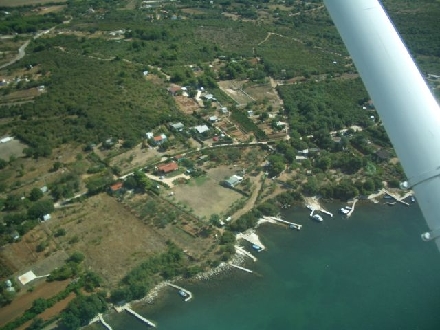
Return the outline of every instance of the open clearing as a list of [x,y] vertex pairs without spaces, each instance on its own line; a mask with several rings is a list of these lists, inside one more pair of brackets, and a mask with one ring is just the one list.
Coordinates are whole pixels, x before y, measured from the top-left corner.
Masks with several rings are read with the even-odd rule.
[[228,80],[226,81],[219,81],[218,84],[222,91],[224,92],[234,100],[237,104],[242,106],[245,105],[250,102],[254,101],[254,99],[253,99],[244,93],[243,92],[242,87],[245,82],[245,81],[232,80]]
[[222,166],[208,170],[206,177],[202,177],[190,180],[190,184],[178,186],[174,188],[176,200],[187,205],[194,210],[195,214],[200,217],[208,217],[212,214],[225,212],[232,204],[236,200],[242,197],[240,193],[224,187],[220,185],[220,181],[221,181],[235,173],[235,170],[225,166]]
[[0,158],[5,160],[7,161],[9,160],[11,156],[17,157],[21,157],[24,156],[23,151],[23,149],[27,147],[26,145],[22,143],[18,140],[15,139],[5,143],[0,143]]
[[15,7],[29,5],[42,5],[46,4],[55,3],[65,2],[68,0],[3,0],[2,2],[2,6],[7,7]]
[[26,292],[22,295],[15,298],[11,304],[4,307],[0,308],[0,326],[2,326],[18,317],[22,315],[23,312],[31,307],[34,300],[38,298],[44,298],[46,299],[55,296],[59,292],[66,288],[70,281],[69,279],[64,281],[55,281],[50,283],[44,282],[39,285],[31,292]]
[[66,236],[59,237],[59,243],[69,255],[75,251],[79,251],[85,255],[84,267],[93,271],[102,276],[106,284],[116,284],[127,272],[149,256],[165,249],[165,243],[156,233],[153,228],[143,223],[122,204],[114,198],[104,193],[89,198],[85,201],[72,207],[60,210],[47,224],[53,232],[58,228],[64,228],[67,232]]

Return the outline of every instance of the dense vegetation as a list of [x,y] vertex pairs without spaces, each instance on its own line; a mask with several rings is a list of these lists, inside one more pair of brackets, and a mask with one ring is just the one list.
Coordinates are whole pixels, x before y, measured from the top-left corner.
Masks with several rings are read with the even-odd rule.
[[189,266],[187,258],[181,249],[171,242],[167,242],[167,251],[157,256],[151,257],[140,265],[132,270],[122,279],[120,287],[112,291],[111,296],[112,301],[116,303],[122,301],[129,301],[135,299],[139,299],[145,296],[148,291],[157,283],[159,279],[170,279],[177,276],[182,275],[189,277],[200,271],[198,267],[194,266]]

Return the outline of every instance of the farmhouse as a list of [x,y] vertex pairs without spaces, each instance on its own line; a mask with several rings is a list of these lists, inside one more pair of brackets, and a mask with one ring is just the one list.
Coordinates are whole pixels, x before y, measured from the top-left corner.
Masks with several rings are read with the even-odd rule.
[[241,177],[237,175],[232,175],[230,178],[224,181],[224,184],[229,187],[234,187],[238,184],[243,180],[243,177]]
[[163,174],[166,174],[174,171],[178,169],[178,167],[177,163],[173,162],[169,163],[160,165],[157,167],[157,171]]
[[116,192],[120,190],[120,188],[121,190],[123,186],[123,182],[119,182],[117,183],[116,183],[110,186],[110,191],[112,192]]
[[200,134],[201,134],[209,130],[208,126],[206,125],[198,125],[200,126],[195,126],[194,129]]
[[153,138],[153,142],[155,145],[159,145],[163,143],[167,140],[167,138],[165,134],[161,134],[157,136],[154,136]]

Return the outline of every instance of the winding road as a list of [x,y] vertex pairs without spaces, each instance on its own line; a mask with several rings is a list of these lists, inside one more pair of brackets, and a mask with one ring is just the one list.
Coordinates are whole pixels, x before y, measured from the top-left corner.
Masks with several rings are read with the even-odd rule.
[[[10,61],[7,63],[0,66],[0,69],[2,69],[11,65],[23,58],[25,55],[25,50],[26,48],[32,40],[33,39],[29,39],[21,46],[20,47],[18,51],[18,55]],[[54,30],[55,27],[53,27],[47,30],[43,31],[42,31],[36,34],[33,38],[34,40],[45,34],[46,34]]]

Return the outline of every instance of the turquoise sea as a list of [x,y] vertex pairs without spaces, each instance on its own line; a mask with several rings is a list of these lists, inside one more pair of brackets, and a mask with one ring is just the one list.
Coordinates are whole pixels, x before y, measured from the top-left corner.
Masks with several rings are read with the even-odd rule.
[[[339,329],[369,329],[440,330],[440,254],[434,244],[421,241],[420,234],[428,229],[416,203],[408,207],[402,205],[387,206],[367,203],[358,203],[352,218],[345,219],[337,213],[338,204],[323,205],[335,214],[334,219],[324,215],[324,223],[315,222],[308,217],[308,209],[295,208],[282,213],[283,218],[305,225],[299,233],[280,226],[266,224],[257,230],[268,250],[255,254],[259,259],[256,263],[249,261],[246,266],[255,271],[252,275],[239,270],[233,270],[208,280],[197,283],[180,283],[194,293],[194,300],[184,303],[175,290],[169,289],[162,291],[161,297],[153,306],[135,306],[136,311],[157,323],[159,329],[170,330],[185,329],[233,329],[242,330],[305,329],[310,330]],[[131,329],[138,330],[148,328],[128,314],[110,313],[104,317],[115,330]]]

